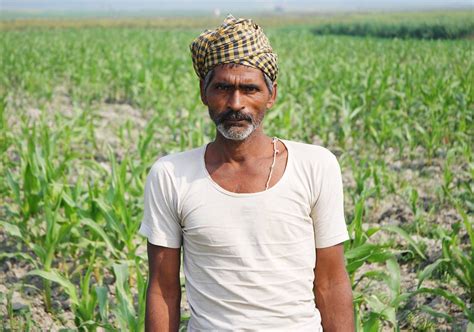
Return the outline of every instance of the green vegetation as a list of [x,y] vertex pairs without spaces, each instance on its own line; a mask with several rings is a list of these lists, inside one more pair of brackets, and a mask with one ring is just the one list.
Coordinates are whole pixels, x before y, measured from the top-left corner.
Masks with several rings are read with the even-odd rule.
[[386,38],[400,38],[405,39],[409,38],[420,39],[448,39],[471,38],[474,36],[474,17],[470,11],[462,12],[444,14],[435,12],[431,14],[387,15],[374,16],[369,19],[366,17],[352,17],[348,19],[340,20],[318,24],[313,30],[314,33],[323,35],[327,34],[357,36],[368,36]]
[[[142,330],[147,266],[144,239],[136,235],[142,214],[144,180],[149,168],[159,156],[201,145],[213,138],[213,127],[199,98],[198,82],[192,68],[188,45],[200,29],[154,29],[142,27],[11,29],[0,31],[0,173],[0,260],[2,267],[0,274],[0,320],[7,330],[45,329],[61,326],[83,330],[107,329]],[[347,264],[354,291],[358,330],[375,332],[384,328],[416,330],[452,329],[461,331],[473,326],[474,244],[472,217],[474,206],[472,179],[474,173],[473,146],[474,76],[472,44],[469,40],[438,41],[315,36],[307,26],[265,28],[280,59],[279,97],[276,106],[267,113],[265,128],[270,135],[327,146],[339,156],[345,185],[346,217],[352,239],[346,243]],[[14,301],[18,294],[27,301],[23,307]],[[190,314],[183,308],[183,322]]]

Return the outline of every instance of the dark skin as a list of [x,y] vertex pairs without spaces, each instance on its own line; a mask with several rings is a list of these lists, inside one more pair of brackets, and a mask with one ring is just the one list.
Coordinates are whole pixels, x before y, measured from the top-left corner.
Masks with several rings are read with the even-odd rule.
[[[217,131],[215,141],[209,144],[205,154],[205,165],[213,180],[224,189],[238,193],[250,193],[263,191],[268,178],[269,168],[273,160],[273,149],[272,138],[264,134],[261,123],[247,138],[241,141],[228,140]],[[208,107],[211,118],[215,120],[228,111],[240,112],[253,118],[256,123],[264,119],[265,112],[273,106],[277,95],[277,83],[273,84],[272,94],[266,86],[262,72],[257,69],[240,65],[221,65],[216,67],[214,75],[206,90],[200,81],[201,100]],[[324,331],[354,331],[354,323],[351,285],[345,268],[343,246],[339,244],[328,248],[316,249],[317,260],[315,267],[314,293],[317,307],[321,314]],[[177,331],[179,326],[181,293],[179,281],[180,249],[165,248],[148,243],[149,267],[149,283],[147,294],[146,331]],[[288,154],[285,146],[278,141],[278,152],[274,170],[269,187],[274,186],[281,178],[285,171]],[[236,131],[243,130],[251,123],[246,120],[226,121],[224,125]]]
[[168,248],[154,245],[148,242],[147,246],[149,267],[149,280],[146,297],[146,304],[145,327],[145,331],[178,331],[180,320],[180,312],[181,292],[179,270],[180,272],[180,249]]
[[349,331],[347,332],[355,331],[353,306],[352,299],[352,290],[349,278],[345,268],[344,253],[344,249],[342,244],[329,247],[316,249],[316,257],[314,286],[313,290],[315,297],[316,306],[320,312],[324,331]]
[[[273,160],[273,149],[272,138],[264,134],[262,123],[247,139],[241,141],[228,140],[217,130],[215,141],[209,144],[205,155],[206,167],[213,180],[226,190],[238,193],[249,193],[263,191],[267,181],[270,167]],[[261,71],[257,69],[238,65],[222,65],[215,68],[215,74],[205,92],[201,82],[201,99],[208,108],[211,119],[215,119],[227,111],[240,112],[254,118],[258,122],[262,121],[267,110],[273,106],[277,95],[277,83],[273,84],[273,93],[271,94],[266,85]],[[279,151],[269,188],[275,185],[283,175],[286,166],[287,152],[285,146],[279,141],[276,147]],[[251,124],[247,121],[228,122],[226,126],[234,126],[234,130],[243,130]]]

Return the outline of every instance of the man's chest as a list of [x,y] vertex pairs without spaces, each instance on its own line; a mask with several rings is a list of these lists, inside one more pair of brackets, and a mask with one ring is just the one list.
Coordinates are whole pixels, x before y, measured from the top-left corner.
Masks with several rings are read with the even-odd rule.
[[276,185],[283,177],[286,167],[288,155],[286,149],[274,157],[260,158],[251,162],[244,166],[238,167],[233,167],[228,164],[223,164],[219,166],[211,165],[206,166],[211,178],[214,183],[228,191],[235,193],[255,193],[263,191]]
[[207,187],[195,191],[191,190],[182,200],[180,217],[185,245],[191,243],[195,248],[204,251],[209,247],[213,247],[225,254],[244,254],[235,251],[244,244],[259,246],[263,244],[282,243],[297,241],[314,236],[312,220],[310,216],[311,209],[310,202],[305,195],[280,186],[265,192],[254,194],[234,194],[219,190],[212,183]]

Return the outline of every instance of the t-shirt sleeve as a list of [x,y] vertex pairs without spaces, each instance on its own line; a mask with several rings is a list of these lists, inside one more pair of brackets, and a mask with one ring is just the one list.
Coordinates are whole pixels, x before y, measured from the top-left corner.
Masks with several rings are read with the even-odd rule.
[[152,167],[146,179],[144,197],[144,214],[139,231],[139,233],[147,237],[149,242],[155,245],[172,248],[179,248],[182,243],[182,231],[177,212],[177,193],[170,174],[159,160]]
[[317,197],[311,212],[311,217],[313,221],[316,248],[323,248],[333,246],[349,239],[347,228],[345,221],[344,214],[343,189],[341,172],[339,164],[335,156],[327,150],[321,164],[320,172],[316,179]]

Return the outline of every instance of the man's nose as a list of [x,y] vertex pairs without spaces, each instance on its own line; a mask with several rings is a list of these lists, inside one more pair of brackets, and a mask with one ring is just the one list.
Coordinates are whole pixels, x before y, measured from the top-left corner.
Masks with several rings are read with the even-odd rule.
[[228,100],[228,108],[234,111],[239,111],[243,109],[244,107],[242,97],[240,92],[238,89],[234,89],[230,94]]

